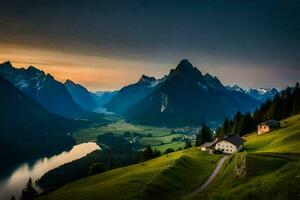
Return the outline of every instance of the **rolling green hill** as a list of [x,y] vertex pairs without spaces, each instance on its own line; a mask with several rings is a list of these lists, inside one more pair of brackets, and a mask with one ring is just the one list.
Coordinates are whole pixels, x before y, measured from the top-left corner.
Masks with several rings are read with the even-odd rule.
[[[300,165],[299,158],[291,157],[287,155],[281,157],[273,156],[270,154],[253,154],[239,153],[228,158],[222,170],[218,176],[208,188],[201,193],[190,199],[194,200],[199,199],[217,199],[221,200],[240,199],[274,199],[279,200],[294,199],[298,199],[300,194],[300,179],[299,175],[300,169]],[[238,168],[242,171],[239,175],[237,171]]]
[[191,198],[192,199],[232,199],[234,196],[234,199],[275,199],[279,200],[284,199],[299,199],[300,195],[300,114],[281,121],[282,128],[273,131],[264,135],[258,136],[255,132],[245,137],[247,141],[245,147],[247,151],[233,155],[228,158],[219,175],[207,189],[201,193]]
[[281,121],[282,128],[278,129],[266,134],[259,136],[255,133],[246,136],[245,139],[247,140],[245,148],[246,146],[247,151],[252,152],[266,152],[289,153],[300,153],[300,115],[296,115]]
[[113,170],[83,179],[67,185],[45,196],[40,197],[39,199],[62,199],[66,200],[71,199],[108,199],[115,200],[120,199],[124,200],[145,199],[180,199],[186,193],[192,190],[200,184],[205,181],[214,168],[215,164],[220,157],[220,155],[209,155],[194,148],[187,150],[176,152],[142,163]]

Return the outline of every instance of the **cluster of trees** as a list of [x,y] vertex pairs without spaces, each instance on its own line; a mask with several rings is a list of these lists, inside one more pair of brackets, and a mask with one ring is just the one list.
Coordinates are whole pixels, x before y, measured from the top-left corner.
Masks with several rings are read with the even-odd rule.
[[195,145],[198,146],[199,146],[206,142],[210,142],[212,139],[212,134],[209,127],[208,126],[204,124],[200,130],[199,131],[199,132],[196,137],[196,141]]
[[293,115],[300,114],[300,87],[298,82],[294,88],[288,88],[280,93],[275,95],[274,100],[268,100],[264,103],[252,114],[250,112],[243,114],[237,112],[233,119],[229,120],[228,118],[225,119],[222,127],[217,131],[217,137],[222,138],[226,135],[233,134],[242,136],[252,131],[256,130],[256,125],[262,122],[273,119],[276,120],[280,120],[288,117]]
[[[35,188],[34,189],[33,183],[31,178],[30,177],[25,187],[22,191],[20,198],[20,200],[32,200],[38,197],[38,193]],[[11,200],[16,200],[15,196],[13,196],[12,195]]]
[[152,149],[150,145],[148,145],[145,149],[142,154],[141,160],[142,162],[145,161],[158,157],[162,154],[161,153],[159,150],[155,149],[154,148],[154,152]]

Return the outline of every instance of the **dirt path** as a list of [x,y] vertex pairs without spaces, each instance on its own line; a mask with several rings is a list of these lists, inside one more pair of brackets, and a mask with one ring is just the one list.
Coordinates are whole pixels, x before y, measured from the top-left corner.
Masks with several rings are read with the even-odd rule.
[[185,198],[182,199],[185,199],[194,195],[201,192],[202,191],[208,186],[217,175],[221,168],[224,162],[227,157],[228,156],[225,156],[219,160],[216,167],[209,177],[205,182],[205,183],[200,186],[194,190],[194,191],[190,193],[183,197]]

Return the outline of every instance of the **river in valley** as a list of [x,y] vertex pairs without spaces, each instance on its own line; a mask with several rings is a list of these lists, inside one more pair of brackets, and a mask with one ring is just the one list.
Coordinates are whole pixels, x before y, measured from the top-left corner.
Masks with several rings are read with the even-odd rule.
[[84,143],[76,145],[69,151],[65,151],[57,155],[50,157],[45,157],[37,160],[33,165],[29,165],[28,163],[24,163],[17,168],[10,174],[4,178],[0,180],[0,200],[8,200],[14,195],[18,199],[21,193],[21,191],[25,186],[31,176],[33,183],[44,174],[48,171],[64,164],[83,157],[89,153],[100,148],[96,143],[92,142],[87,142],[89,143]]

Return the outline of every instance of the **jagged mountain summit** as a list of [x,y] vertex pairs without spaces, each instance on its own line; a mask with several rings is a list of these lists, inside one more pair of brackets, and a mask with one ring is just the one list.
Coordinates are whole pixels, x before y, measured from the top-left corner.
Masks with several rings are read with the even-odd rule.
[[124,114],[128,109],[140,101],[153,91],[157,86],[165,80],[165,77],[161,79],[156,79],[155,77],[151,77],[144,75],[142,75],[139,80],[135,83],[124,87],[118,91],[108,103],[104,105],[104,106],[108,111],[120,114]]
[[1,64],[0,65],[0,75],[11,82],[15,86],[19,89],[25,94],[34,99],[44,106],[48,110],[54,113],[68,117],[77,117],[85,113],[85,110],[83,109],[75,102],[65,86],[60,82],[54,79],[54,77],[49,74],[46,74],[42,71],[30,65],[27,69],[23,68],[14,68],[10,62],[6,62]]
[[226,86],[227,89],[239,92],[246,93],[246,90],[245,90],[239,86],[235,84],[235,85],[231,87],[232,86]]
[[[257,101],[251,98],[246,94],[227,89],[219,80],[219,79],[208,74],[204,75],[186,59],[183,59],[175,69],[171,69],[169,74],[158,84],[152,84],[157,80],[153,79],[145,84],[142,80],[132,85],[127,86],[120,90],[120,96],[126,91],[127,99],[130,100],[130,105],[125,101],[128,110],[123,110],[126,119],[132,122],[150,125],[167,126],[175,126],[198,125],[207,121],[216,121],[223,120],[223,118],[232,116],[235,112],[240,111],[244,112],[255,109],[259,104]],[[138,91],[139,96],[136,99],[132,91]],[[123,103],[121,96],[118,102],[121,106]],[[115,97],[119,97],[118,93]],[[110,105],[111,101],[107,104]],[[154,87],[148,87],[154,85]]]

